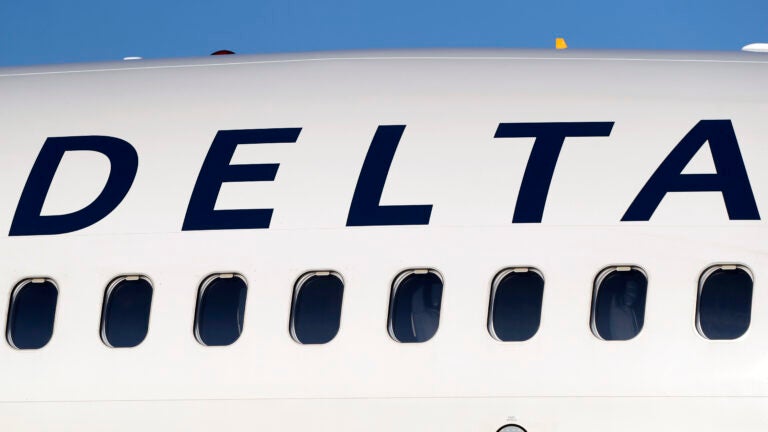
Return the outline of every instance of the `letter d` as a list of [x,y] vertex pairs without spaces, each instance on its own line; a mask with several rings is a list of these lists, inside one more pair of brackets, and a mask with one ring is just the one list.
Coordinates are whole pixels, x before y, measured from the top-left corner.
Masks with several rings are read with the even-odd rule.
[[[129,190],[136,175],[138,164],[138,156],[134,148],[128,143],[117,138],[104,136],[75,136],[73,137],[53,137],[46,140],[31,170],[20,199],[11,225],[9,236],[18,236],[60,234],[76,231],[92,225],[105,217],[119,205]],[[107,182],[98,197],[90,204],[84,208],[69,214],[42,216],[41,211],[56,171],[66,151],[93,151],[103,154],[109,159],[111,167]]]

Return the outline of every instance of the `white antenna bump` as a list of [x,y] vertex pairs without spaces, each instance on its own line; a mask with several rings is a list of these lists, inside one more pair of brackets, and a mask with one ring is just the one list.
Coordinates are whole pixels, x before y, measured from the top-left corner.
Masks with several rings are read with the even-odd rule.
[[768,53],[768,43],[753,43],[747,45],[742,48],[742,51]]

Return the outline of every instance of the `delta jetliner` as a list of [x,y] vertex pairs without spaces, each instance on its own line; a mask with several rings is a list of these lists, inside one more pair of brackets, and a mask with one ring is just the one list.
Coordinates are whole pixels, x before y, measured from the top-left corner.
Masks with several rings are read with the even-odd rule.
[[239,56],[0,69],[0,313],[7,324],[0,348],[0,428],[4,431],[267,431],[401,432],[768,431],[768,132],[768,54],[734,53],[453,50]]

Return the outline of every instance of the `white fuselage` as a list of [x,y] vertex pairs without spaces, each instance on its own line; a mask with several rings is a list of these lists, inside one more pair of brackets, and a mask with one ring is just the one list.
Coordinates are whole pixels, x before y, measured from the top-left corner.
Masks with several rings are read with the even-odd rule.
[[[241,56],[0,70],[0,316],[4,321],[13,287],[24,278],[49,277],[59,288],[53,337],[41,350],[20,350],[0,342],[0,429],[10,431],[135,431],[139,430],[384,431],[494,432],[506,424],[519,424],[529,432],[634,431],[765,431],[768,425],[768,231],[762,219],[730,217],[721,192],[671,192],[664,197],[648,221],[621,221],[627,210],[665,158],[701,120],[730,120],[760,216],[768,218],[768,55],[740,53],[720,54],[483,50]],[[128,142],[138,154],[138,169],[128,192],[113,210],[88,227],[56,235],[8,235],[31,169],[48,137],[109,136]],[[217,131],[300,127],[296,142],[238,146],[230,164],[279,164],[274,181],[224,182],[215,209],[273,209],[268,228],[182,230],[193,190]],[[551,179],[541,222],[511,223],[535,138],[494,137],[501,123],[611,122],[609,136],[566,137]],[[732,341],[706,340],[696,329],[698,279],[709,266],[726,263],[746,266],[754,277],[751,324],[745,335]],[[611,265],[638,265],[648,276],[645,324],[639,336],[627,341],[601,341],[589,328],[595,276]],[[379,126],[405,125],[385,181],[380,205],[432,205],[428,224],[346,226],[367,151]],[[540,330],[525,342],[500,342],[489,335],[487,320],[492,280],[502,269],[534,266],[545,278]],[[435,268],[444,280],[439,330],[428,342],[405,344],[391,338],[386,325],[393,281],[404,269]],[[327,345],[301,345],[291,337],[289,322],[294,285],[303,273],[329,269],[344,277],[340,331]],[[193,330],[198,288],[207,275],[224,272],[240,273],[249,284],[242,336],[231,346],[206,347],[196,341]],[[148,335],[137,348],[110,348],[102,342],[99,331],[105,288],[116,276],[144,274],[154,287]],[[69,214],[85,207],[101,193],[110,170],[110,160],[96,152],[72,151],[63,156],[41,211],[43,215]],[[683,173],[715,173],[706,144]]]

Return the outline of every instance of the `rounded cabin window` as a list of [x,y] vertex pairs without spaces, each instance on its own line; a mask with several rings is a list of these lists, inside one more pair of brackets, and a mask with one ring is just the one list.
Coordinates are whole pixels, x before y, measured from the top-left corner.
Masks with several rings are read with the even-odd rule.
[[616,266],[604,270],[598,275],[593,292],[593,301],[591,325],[594,334],[601,339],[612,341],[620,341],[632,339],[639,334],[643,327],[647,290],[647,278],[645,274],[639,267],[631,266]]
[[491,335],[499,341],[524,341],[533,337],[539,329],[544,286],[544,280],[540,272],[535,269],[522,267],[504,270],[495,277],[492,288],[489,310],[488,328]]
[[431,339],[437,331],[439,324],[443,287],[443,280],[436,271],[425,269],[405,271],[396,278],[392,288],[388,326],[391,337],[401,343],[416,343],[425,342]]
[[104,343],[111,347],[118,348],[124,348],[138,346],[145,338],[148,331],[150,312],[153,293],[152,285],[148,278],[141,276],[123,276],[113,280],[106,289],[102,315],[101,335]]
[[699,333],[707,339],[720,340],[736,339],[742,336],[750,327],[753,284],[753,279],[750,272],[746,267],[734,265],[719,265],[707,269],[702,275],[699,285],[696,322]]
[[45,278],[33,278],[21,281],[13,290],[10,302],[6,336],[10,345],[18,349],[38,349],[44,347],[52,338],[58,294],[58,289],[53,280]]
[[291,324],[290,328],[292,337],[298,342],[304,344],[323,344],[331,341],[339,331],[344,284],[339,274],[327,271],[309,273],[301,277],[296,284],[291,312]]
[[217,274],[208,277],[199,288],[194,330],[197,340],[202,344],[208,346],[223,346],[233,344],[240,336],[243,329],[247,285],[245,280],[241,275],[233,274]]

